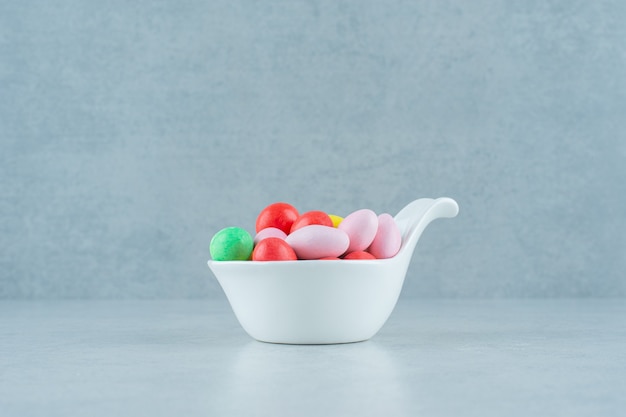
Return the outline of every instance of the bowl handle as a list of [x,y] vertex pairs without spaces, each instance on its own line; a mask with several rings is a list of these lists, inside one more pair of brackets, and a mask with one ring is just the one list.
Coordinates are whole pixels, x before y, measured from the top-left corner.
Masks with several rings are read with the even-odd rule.
[[430,222],[439,218],[453,218],[459,213],[459,207],[456,201],[447,197],[442,197],[437,199],[425,198],[417,199],[405,206],[394,218],[402,233],[402,244],[399,255],[406,256],[410,258],[421,235]]

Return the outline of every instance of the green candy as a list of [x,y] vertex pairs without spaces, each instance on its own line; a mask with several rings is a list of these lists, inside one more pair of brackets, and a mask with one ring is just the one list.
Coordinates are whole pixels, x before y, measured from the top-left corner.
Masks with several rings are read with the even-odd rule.
[[214,235],[210,243],[210,252],[212,259],[218,261],[241,260],[249,260],[253,249],[253,239],[249,233],[244,229],[237,227],[228,227],[221,230]]

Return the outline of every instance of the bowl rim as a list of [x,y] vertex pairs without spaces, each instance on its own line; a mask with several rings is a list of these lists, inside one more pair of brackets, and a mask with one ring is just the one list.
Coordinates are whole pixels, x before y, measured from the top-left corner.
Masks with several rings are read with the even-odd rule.
[[339,263],[337,262],[352,264],[366,264],[370,265],[392,263],[398,256],[399,254],[393,257],[384,259],[330,259],[296,260],[274,261],[232,260],[234,261],[228,260],[222,261],[210,259],[207,263],[209,267],[214,264],[221,265],[231,265],[235,266],[240,265],[265,265],[269,266],[282,265],[311,264],[312,263]]

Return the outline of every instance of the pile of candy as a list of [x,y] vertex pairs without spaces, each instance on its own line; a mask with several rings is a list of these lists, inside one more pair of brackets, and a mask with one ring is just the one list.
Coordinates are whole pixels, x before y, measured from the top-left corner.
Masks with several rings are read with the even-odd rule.
[[238,260],[271,261],[293,260],[384,259],[394,257],[401,247],[401,232],[391,215],[386,213],[377,216],[374,211],[367,209],[357,210],[344,218],[319,211],[311,211],[301,214],[291,205],[283,202],[279,202],[270,205],[261,211],[256,220],[256,234],[254,238],[244,229],[237,227],[227,227],[214,235],[210,244],[210,253],[213,260],[219,261]]

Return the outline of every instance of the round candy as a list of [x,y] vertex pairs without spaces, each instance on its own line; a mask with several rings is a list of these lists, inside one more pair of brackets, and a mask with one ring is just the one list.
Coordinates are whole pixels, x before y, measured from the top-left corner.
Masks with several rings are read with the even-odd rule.
[[345,257],[344,255],[343,259],[348,260],[371,260],[376,259],[376,257],[370,253],[369,253],[365,251],[355,251],[348,253]]
[[348,247],[349,243],[349,237],[345,232],[336,228],[322,225],[309,225],[301,228],[288,235],[286,241],[295,251],[299,259],[318,259],[326,257],[337,257],[344,253]]
[[259,242],[254,249],[252,256],[252,261],[276,261],[297,260],[296,252],[287,244],[285,240],[278,237],[267,237]]
[[372,210],[366,209],[361,209],[350,214],[339,224],[338,229],[346,232],[350,239],[350,243],[347,252],[362,251],[368,248],[374,239],[378,228],[378,219],[376,215]]
[[329,218],[330,217],[334,227],[338,227],[339,224],[343,221],[343,217],[337,216],[338,215],[329,214]]
[[296,220],[291,227],[290,233],[293,233],[294,231],[306,226],[313,225],[322,225],[332,227],[333,223],[329,215],[324,212],[320,211],[309,211],[299,216]]
[[237,227],[227,227],[216,233],[211,240],[210,245],[210,252],[212,259],[218,261],[241,260],[248,260],[253,250],[253,240],[250,234],[244,229]]
[[256,220],[256,233],[268,227],[274,227],[280,229],[287,235],[290,231],[293,223],[299,216],[298,211],[288,203],[278,202],[269,205],[261,211]]
[[378,229],[374,239],[367,251],[379,259],[383,259],[390,258],[396,255],[400,249],[402,241],[401,232],[394,219],[389,213],[384,213],[378,216]]
[[286,238],[287,234],[281,230],[277,228],[273,227],[270,227],[263,229],[257,233],[254,239],[254,244],[257,244],[262,240],[269,237],[276,237],[280,238],[284,240]]

